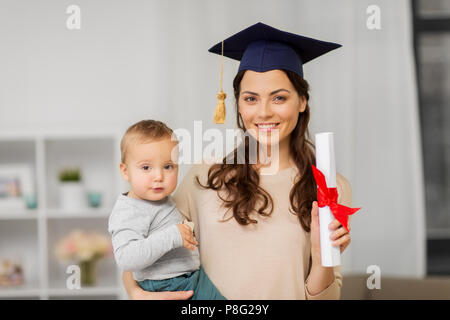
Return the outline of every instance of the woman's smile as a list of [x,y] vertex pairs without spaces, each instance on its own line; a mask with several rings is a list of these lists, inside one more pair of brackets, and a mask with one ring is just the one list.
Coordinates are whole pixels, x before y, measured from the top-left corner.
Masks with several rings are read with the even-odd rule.
[[259,131],[269,132],[275,129],[278,129],[280,124],[279,122],[277,123],[273,123],[273,122],[271,123],[257,123],[255,124]]

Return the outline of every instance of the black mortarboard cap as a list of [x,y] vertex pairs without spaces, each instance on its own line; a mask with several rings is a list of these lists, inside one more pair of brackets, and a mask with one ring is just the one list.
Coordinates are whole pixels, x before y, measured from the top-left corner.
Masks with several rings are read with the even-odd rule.
[[230,58],[241,61],[238,71],[245,70],[251,70],[259,72],[263,72],[275,69],[283,69],[293,71],[303,78],[303,70],[302,65],[328,52],[340,47],[340,44],[323,41],[287,32],[276,29],[260,22],[249,27],[239,32],[210,48],[209,52],[218,54],[222,54],[222,43],[223,45],[223,55]]

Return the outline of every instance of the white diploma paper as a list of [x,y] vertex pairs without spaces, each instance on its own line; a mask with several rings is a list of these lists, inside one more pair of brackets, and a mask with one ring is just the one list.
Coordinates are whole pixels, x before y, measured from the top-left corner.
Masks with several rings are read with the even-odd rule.
[[[316,167],[324,174],[328,188],[336,187],[336,170],[334,144],[334,136],[332,132],[324,132],[315,134],[316,158]],[[332,246],[332,241],[329,236],[334,232],[329,229],[329,224],[335,219],[328,205],[319,209],[320,238],[322,267],[331,267],[341,265],[341,258],[339,246]]]

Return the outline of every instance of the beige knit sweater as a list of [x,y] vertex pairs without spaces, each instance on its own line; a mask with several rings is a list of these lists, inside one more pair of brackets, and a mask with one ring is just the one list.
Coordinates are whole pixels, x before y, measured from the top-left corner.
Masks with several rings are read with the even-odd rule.
[[[311,251],[310,234],[304,231],[295,215],[289,212],[289,195],[297,170],[293,167],[282,170],[274,175],[260,175],[260,185],[271,194],[274,202],[274,210],[270,217],[253,216],[259,223],[245,226],[240,225],[233,219],[226,222],[220,222],[224,217],[229,218],[232,214],[230,209],[228,213],[221,205],[222,202],[215,191],[199,187],[194,177],[198,175],[201,182],[205,184],[210,165],[206,164],[192,165],[192,167],[178,187],[173,197],[180,212],[189,220],[195,223],[194,233],[199,243],[200,261],[212,281],[227,299],[339,299],[342,282],[340,267],[335,267],[335,281],[320,293],[314,296],[308,293],[305,285],[309,272]],[[342,175],[337,174],[337,186],[339,195],[338,203],[351,207],[351,191],[350,184]]]

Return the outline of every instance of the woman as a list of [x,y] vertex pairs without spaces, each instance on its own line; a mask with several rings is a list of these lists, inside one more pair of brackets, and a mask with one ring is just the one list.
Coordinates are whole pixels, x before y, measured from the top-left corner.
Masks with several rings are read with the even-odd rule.
[[[207,274],[223,295],[229,299],[339,299],[342,282],[340,267],[321,267],[321,258],[317,198],[317,189],[311,167],[315,162],[313,145],[309,140],[308,125],[310,116],[308,84],[303,78],[302,64],[340,46],[335,44],[295,35],[258,23],[223,41],[224,55],[241,61],[238,73],[233,82],[238,111],[237,116],[238,127],[249,132],[258,143],[268,149],[275,144],[279,152],[269,155],[271,163],[250,164],[246,153],[246,164],[230,164],[194,165],[185,177],[174,198],[180,211],[196,225],[195,235],[199,243],[201,262]],[[126,289],[132,299],[188,299],[193,292],[144,292],[135,282],[130,273],[125,272],[123,278]],[[350,233],[335,219],[331,224],[333,243],[343,252],[350,243]],[[351,206],[351,191],[349,183],[342,175],[337,174],[338,203]],[[278,170],[273,174],[261,174],[263,169],[278,164]],[[222,42],[209,50],[220,54]]]

